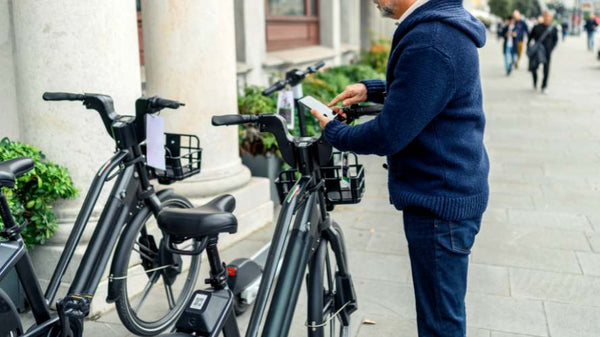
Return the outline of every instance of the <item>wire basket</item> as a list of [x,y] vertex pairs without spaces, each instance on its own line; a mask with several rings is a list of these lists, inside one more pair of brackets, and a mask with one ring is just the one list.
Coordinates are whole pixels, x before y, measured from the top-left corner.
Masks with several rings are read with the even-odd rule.
[[[333,205],[344,204],[356,204],[361,201],[365,191],[365,177],[363,165],[358,164],[358,157],[353,153],[347,153],[337,152],[333,154],[332,165],[321,167],[321,173],[325,183],[325,195],[328,203]],[[299,173],[295,170],[287,170],[280,173],[275,183],[281,203],[283,203],[292,188],[298,179]]]
[[152,178],[156,178],[160,184],[166,185],[183,180],[199,173],[201,169],[201,164],[202,150],[200,146],[200,142],[198,137],[194,135],[179,134],[165,133],[165,159],[166,169],[162,170],[154,168],[150,168],[152,174]]

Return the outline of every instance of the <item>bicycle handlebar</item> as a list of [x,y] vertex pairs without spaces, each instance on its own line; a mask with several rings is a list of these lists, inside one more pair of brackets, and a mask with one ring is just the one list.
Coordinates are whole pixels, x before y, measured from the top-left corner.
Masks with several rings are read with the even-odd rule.
[[154,96],[148,99],[151,108],[160,110],[161,109],[166,108],[173,109],[177,109],[182,106],[185,106],[185,103],[180,102],[172,100],[162,98],[157,96]]
[[43,95],[43,99],[46,101],[83,101],[85,97],[86,96],[82,94],[78,94],[59,92],[45,92]]
[[342,108],[342,112],[346,115],[346,121],[349,122],[356,120],[362,116],[366,116],[368,115],[373,116],[378,114],[382,111],[383,107],[381,104],[365,105],[364,106],[355,104],[348,107]]
[[295,86],[302,82],[307,75],[315,73],[320,69],[325,66],[325,61],[321,61],[309,67],[302,71],[297,69],[294,69],[286,73],[286,77],[284,80],[280,80],[262,92],[263,96],[268,96],[275,92],[284,89],[288,85]]
[[260,117],[256,115],[224,115],[220,116],[212,116],[212,126],[223,126],[238,125],[248,123],[255,123],[259,121]]

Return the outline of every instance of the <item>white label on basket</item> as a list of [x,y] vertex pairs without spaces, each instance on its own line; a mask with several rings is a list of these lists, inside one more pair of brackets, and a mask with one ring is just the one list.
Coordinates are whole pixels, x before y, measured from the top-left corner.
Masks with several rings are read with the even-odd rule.
[[202,310],[203,307],[208,297],[208,296],[204,294],[199,293],[197,294],[196,294],[190,306],[191,309]]
[[162,170],[166,169],[165,159],[164,138],[164,120],[161,116],[146,115],[146,136],[147,158],[147,165]]

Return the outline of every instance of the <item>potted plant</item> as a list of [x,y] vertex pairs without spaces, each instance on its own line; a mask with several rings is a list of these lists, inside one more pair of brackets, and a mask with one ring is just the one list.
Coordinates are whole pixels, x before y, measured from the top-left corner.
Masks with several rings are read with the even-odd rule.
[[[271,197],[274,202],[279,203],[278,195],[275,187],[274,182],[281,170],[283,163],[280,157],[279,148],[274,136],[269,133],[261,133],[257,126],[249,124],[240,126],[239,133],[240,152],[243,164],[249,168],[253,176],[264,177],[269,178],[271,182]],[[244,94],[238,97],[238,106],[240,114],[276,113],[276,94],[270,97],[266,97],[262,95],[263,88],[256,86],[249,86],[244,89]]]
[[[35,163],[34,169],[18,178],[14,189],[4,189],[11,211],[18,225],[28,221],[28,226],[21,232],[24,241],[28,248],[40,245],[53,236],[58,226],[52,206],[56,200],[76,197],[78,192],[73,183],[67,169],[51,162],[46,160],[45,155],[38,149],[33,146],[23,143],[10,141],[7,137],[0,141],[0,161],[21,157],[31,157]],[[13,270],[0,282],[0,286],[8,295],[20,311],[25,309],[25,299],[15,271]],[[4,226],[0,219],[0,229]]]

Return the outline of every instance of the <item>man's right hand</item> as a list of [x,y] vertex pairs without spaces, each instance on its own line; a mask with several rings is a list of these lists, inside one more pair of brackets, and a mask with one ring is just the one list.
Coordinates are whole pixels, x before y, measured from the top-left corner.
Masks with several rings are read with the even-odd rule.
[[367,87],[361,83],[356,83],[358,84],[353,84],[346,87],[344,91],[332,100],[327,106],[331,107],[335,106],[337,103],[342,102],[343,106],[347,106],[367,101]]

